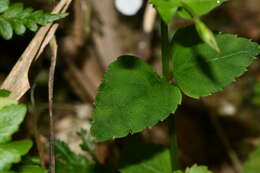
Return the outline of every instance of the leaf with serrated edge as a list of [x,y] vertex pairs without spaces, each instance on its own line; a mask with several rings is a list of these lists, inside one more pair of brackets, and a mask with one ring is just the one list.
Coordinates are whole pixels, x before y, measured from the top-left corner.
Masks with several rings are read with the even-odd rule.
[[96,140],[101,141],[113,138],[117,138],[142,131],[143,129],[151,127],[160,121],[162,121],[168,117],[170,113],[174,113],[181,100],[181,94],[178,88],[169,84],[165,80],[161,78],[153,71],[151,67],[142,60],[136,57],[130,56],[123,56],[118,58],[118,60],[111,64],[108,71],[105,75],[102,83],[99,89],[99,93],[95,102],[95,108],[93,114],[93,123],[91,131]]
[[191,47],[185,47],[183,43],[176,43],[174,49],[173,56],[174,60],[173,65],[173,73],[177,84],[185,94],[193,98],[197,98],[210,95],[216,92],[220,91],[231,83],[235,81],[235,78],[239,77],[244,73],[255,58],[260,52],[260,48],[258,44],[244,38],[240,38],[233,35],[227,34],[221,34],[217,35],[216,39],[220,48],[221,53],[218,53],[206,44],[201,42]]
[[18,129],[24,118],[26,113],[26,109],[25,105],[21,105],[21,104],[19,105],[13,105],[7,106],[1,109],[0,110],[0,144],[3,143],[10,141],[11,137],[11,135],[15,133]]
[[21,156],[27,154],[32,146],[32,142],[29,140],[22,140],[24,141],[19,141],[2,144],[0,144],[0,172],[2,171],[9,170],[11,166],[13,163],[17,163],[21,161]]

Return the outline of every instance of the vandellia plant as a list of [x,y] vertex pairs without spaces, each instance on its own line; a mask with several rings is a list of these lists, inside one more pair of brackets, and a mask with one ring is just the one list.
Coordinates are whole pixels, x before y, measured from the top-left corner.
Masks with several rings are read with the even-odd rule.
[[[154,125],[170,116],[169,120],[171,141],[170,156],[168,159],[167,153],[163,152],[156,156],[162,165],[156,165],[155,159],[147,164],[155,166],[163,173],[170,173],[175,171],[180,173],[177,160],[178,147],[174,124],[175,117],[174,113],[182,100],[182,94],[196,99],[216,93],[236,80],[236,78],[242,75],[260,52],[260,46],[252,41],[229,34],[219,34],[215,35],[200,18],[203,15],[222,4],[225,0],[150,0],[159,13],[161,18],[162,58],[163,77],[159,76],[149,65],[140,58],[128,55],[119,57],[115,62],[110,65],[104,77],[94,104],[95,106],[91,131],[97,141],[103,141],[122,137],[139,132]],[[174,35],[170,37],[168,31],[168,26],[175,14],[194,21],[194,27],[178,28]],[[120,170],[121,173],[142,172],[154,172],[152,171],[147,171],[141,164]],[[208,173],[207,168],[202,167],[196,166],[186,169],[186,173]],[[169,162],[171,166],[164,166]]]

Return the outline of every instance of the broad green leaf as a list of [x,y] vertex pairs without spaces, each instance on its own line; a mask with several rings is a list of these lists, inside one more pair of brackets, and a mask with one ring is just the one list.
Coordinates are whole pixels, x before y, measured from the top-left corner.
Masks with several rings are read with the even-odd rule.
[[8,9],[9,4],[9,0],[0,0],[0,13],[3,12]]
[[19,168],[19,173],[47,173],[47,170],[36,165],[24,165]]
[[[185,37],[181,38],[181,35],[185,34],[185,32],[179,35],[176,35],[176,43],[173,51],[173,56],[174,60],[173,65],[173,73],[177,84],[185,94],[193,98],[197,98],[210,95],[216,92],[220,91],[231,83],[235,81],[236,78],[240,76],[244,73],[255,58],[260,52],[260,46],[256,43],[244,38],[240,38],[236,36],[228,34],[221,34],[216,36],[216,40],[219,46],[221,52],[218,53],[207,45],[206,43],[202,43],[199,39],[193,38],[197,36],[190,37],[186,33]],[[191,47],[189,46],[194,45]]]
[[22,156],[28,153],[28,152],[32,146],[32,142],[29,140],[22,140],[24,141],[19,141],[2,144],[0,144],[0,172],[9,170],[11,166],[13,163],[17,163],[21,161],[21,156]]
[[123,56],[118,58],[118,60],[111,64],[108,71],[105,75],[102,83],[99,89],[99,92],[95,102],[95,108],[93,114],[93,123],[91,131],[96,140],[101,141],[113,138],[117,138],[126,136],[130,133],[131,134],[139,132],[146,128],[150,128],[157,123],[167,118],[169,114],[174,112],[181,101],[181,94],[178,88],[169,84],[163,79],[158,76],[152,69],[151,67],[142,60],[136,57],[130,56]]
[[123,148],[122,152],[121,150],[122,155],[120,160],[121,160],[119,171],[122,173],[172,173],[170,154],[169,150],[164,148],[163,147],[159,145],[149,144],[145,144],[140,142],[140,139],[134,139],[136,140],[129,141],[127,142],[127,146]]
[[223,3],[226,0],[150,0],[150,3],[152,3],[158,11],[163,20],[167,23],[171,23],[170,22],[173,16],[175,16],[178,11],[178,14],[186,18],[190,18],[190,16],[186,9],[183,8],[183,3],[184,3],[198,16],[200,16],[206,14]]
[[10,94],[10,91],[2,89],[0,89],[0,97],[6,97],[10,96],[11,92]]
[[259,143],[255,151],[253,152],[249,155],[249,159],[244,163],[243,168],[243,173],[259,173],[260,167],[260,145]]
[[13,105],[7,106],[1,109],[0,110],[0,144],[3,143],[10,141],[11,137],[11,135],[15,133],[18,129],[24,118],[26,113],[26,109],[25,105],[21,105],[21,104],[19,105]]

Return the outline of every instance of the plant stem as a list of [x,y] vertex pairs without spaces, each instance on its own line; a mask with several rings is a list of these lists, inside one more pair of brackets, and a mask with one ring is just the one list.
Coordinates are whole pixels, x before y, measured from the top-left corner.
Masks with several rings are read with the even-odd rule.
[[168,79],[169,75],[169,44],[170,44],[169,42],[168,27],[166,23],[161,19],[161,34],[162,46],[161,51],[162,57],[162,61],[163,77],[166,79]]
[[[161,32],[162,46],[161,50],[162,54],[162,60],[163,76],[166,80],[170,80],[171,75],[170,74],[170,64],[172,57],[169,55],[171,55],[170,50],[170,44],[168,31],[168,27],[166,23],[162,20],[161,21]],[[174,171],[178,170],[179,166],[178,165],[178,152],[177,139],[175,127],[175,116],[171,114],[169,120],[168,118],[168,123],[170,135],[170,149],[171,161],[172,171]]]

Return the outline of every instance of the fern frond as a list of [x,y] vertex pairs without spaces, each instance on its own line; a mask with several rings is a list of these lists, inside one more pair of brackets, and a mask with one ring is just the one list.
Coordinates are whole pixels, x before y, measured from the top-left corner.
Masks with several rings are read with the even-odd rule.
[[9,0],[0,0],[0,36],[2,36],[5,40],[9,40],[13,37],[13,33],[20,35],[24,34],[26,32],[26,28],[34,32],[38,30],[38,26],[41,25],[45,25],[65,17],[67,16],[67,13],[58,14],[54,14],[46,13],[42,10],[37,10],[35,11],[31,8],[24,8],[24,5],[21,3],[17,3],[9,4]]

